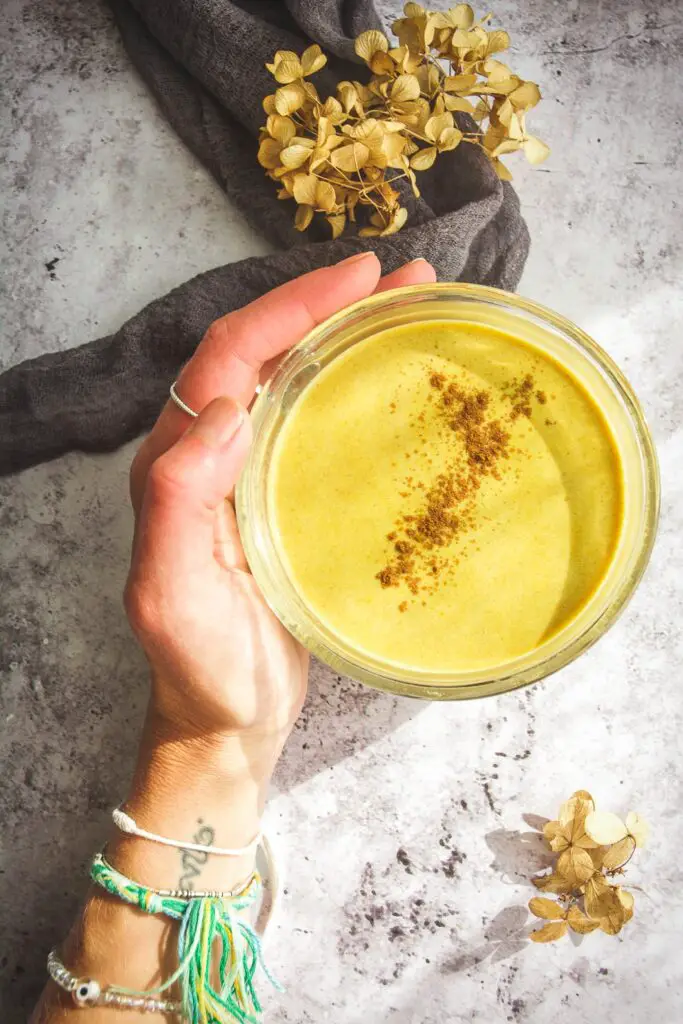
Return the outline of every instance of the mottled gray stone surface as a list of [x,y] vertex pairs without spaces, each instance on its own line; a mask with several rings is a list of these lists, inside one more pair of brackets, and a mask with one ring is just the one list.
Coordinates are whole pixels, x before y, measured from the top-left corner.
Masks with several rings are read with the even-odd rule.
[[[546,98],[533,123],[554,148],[548,165],[516,175],[534,245],[521,291],[568,314],[602,343],[631,377],[644,403],[659,448],[663,479],[663,519],[656,551],[645,580],[619,624],[589,654],[548,682],[522,693],[461,706],[433,707],[391,699],[315,669],[311,698],[279,771],[269,816],[287,873],[287,896],[270,944],[270,957],[289,993],[269,1003],[272,1022],[483,1022],[671,1024],[680,1020],[682,917],[681,899],[681,692],[683,539],[682,318],[681,122],[683,111],[683,15],[677,2],[501,0],[494,13],[513,34],[521,71],[541,82]],[[126,626],[120,601],[131,534],[125,483],[131,449],[102,458],[73,455],[0,483],[1,830],[0,1017],[4,1024],[23,1022],[41,983],[46,950],[64,933],[84,886],[83,865],[106,833],[108,810],[124,792],[145,699],[145,669]],[[109,16],[98,0],[5,0],[2,11],[2,199],[2,363],[78,343],[115,327],[147,301],[196,272],[265,249],[165,125],[126,60]],[[552,813],[559,799],[581,784],[615,810],[642,809],[651,818],[655,838],[631,875],[641,885],[635,921],[619,940],[593,934],[580,943],[536,948],[525,943],[527,875],[540,861],[523,815]]]

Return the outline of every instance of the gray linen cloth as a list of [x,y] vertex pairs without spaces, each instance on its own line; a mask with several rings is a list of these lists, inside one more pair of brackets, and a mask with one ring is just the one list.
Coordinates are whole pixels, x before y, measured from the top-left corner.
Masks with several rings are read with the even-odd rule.
[[323,96],[342,78],[362,79],[367,69],[356,62],[352,38],[368,28],[383,27],[378,8],[372,0],[109,0],[130,57],[179,136],[204,164],[255,228],[280,250],[273,255],[247,259],[205,272],[151,303],[115,333],[70,350],[47,354],[11,368],[0,376],[0,476],[73,450],[110,451],[150,427],[165,399],[169,385],[214,319],[255,299],[273,287],[308,270],[333,263],[362,249],[375,248],[385,273],[419,256],[429,259],[441,280],[476,282],[513,290],[519,280],[528,251],[528,234],[514,189],[498,180],[483,153],[465,144],[439,158],[431,170],[420,176],[422,198],[404,197],[410,220],[398,234],[379,240],[345,235],[331,242],[324,223],[303,235],[293,229],[294,204],[277,201],[274,186],[256,162],[257,132],[265,118],[260,101],[277,86],[264,67],[277,49],[302,50],[316,40],[331,60],[313,80]]

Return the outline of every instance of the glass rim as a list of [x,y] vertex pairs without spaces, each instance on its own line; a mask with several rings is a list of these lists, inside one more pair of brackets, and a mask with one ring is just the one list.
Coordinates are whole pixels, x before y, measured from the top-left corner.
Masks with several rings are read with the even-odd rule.
[[[495,695],[529,685],[556,672],[582,654],[610,628],[628,603],[645,571],[654,543],[659,511],[659,472],[655,449],[642,408],[628,380],[612,358],[599,344],[569,319],[536,302],[491,286],[443,282],[408,286],[372,295],[342,309],[314,328],[288,352],[252,406],[254,437],[252,451],[237,486],[235,500],[238,521],[249,566],[271,610],[306,648],[337,671],[373,687],[400,695],[433,700],[461,700]],[[400,669],[367,656],[362,664],[340,650],[334,643],[335,635],[304,602],[284,570],[277,585],[252,515],[259,487],[267,487],[254,471],[265,422],[272,412],[293,370],[303,357],[311,356],[361,315],[409,305],[429,298],[478,300],[486,304],[524,314],[546,327],[551,327],[597,369],[625,407],[643,471],[643,524],[633,548],[635,555],[629,570],[618,580],[613,593],[582,631],[570,637],[559,649],[544,657],[539,645],[539,658],[523,668],[515,667],[520,658],[483,671],[441,673]],[[282,594],[283,579],[290,592]],[[377,324],[377,332],[386,328]]]

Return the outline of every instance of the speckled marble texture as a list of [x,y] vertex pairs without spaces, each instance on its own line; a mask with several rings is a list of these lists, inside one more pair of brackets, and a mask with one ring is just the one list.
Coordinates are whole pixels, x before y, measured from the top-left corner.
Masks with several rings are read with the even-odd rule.
[[[554,678],[522,693],[456,706],[427,706],[376,694],[315,667],[308,704],[279,769],[268,815],[288,878],[283,910],[270,939],[270,959],[289,992],[269,1002],[269,1021],[346,1024],[466,1022],[672,1024],[681,1020],[683,913],[681,894],[682,719],[683,429],[681,134],[683,107],[683,12],[676,1],[499,0],[494,13],[513,35],[520,70],[540,82],[546,97],[533,122],[553,148],[553,159],[538,171],[519,170],[518,184],[534,245],[520,291],[567,314],[598,339],[630,376],[645,406],[659,449],[663,481],[662,524],[650,570],[620,623],[593,650]],[[41,984],[46,951],[64,932],[84,890],[83,867],[108,830],[108,810],[124,793],[145,698],[145,669],[126,626],[120,603],[131,531],[125,492],[131,448],[106,457],[71,456],[0,482],[1,855],[0,946],[0,1019],[6,1024],[23,1022]],[[9,363],[112,330],[147,301],[197,272],[266,249],[166,126],[128,63],[106,9],[96,0],[5,0],[2,12],[2,278],[2,363]],[[631,874],[642,887],[634,923],[617,940],[598,934],[546,948],[527,944],[527,877],[542,861],[527,816],[549,814],[576,786],[586,786],[614,810],[642,809],[652,821],[654,839]]]

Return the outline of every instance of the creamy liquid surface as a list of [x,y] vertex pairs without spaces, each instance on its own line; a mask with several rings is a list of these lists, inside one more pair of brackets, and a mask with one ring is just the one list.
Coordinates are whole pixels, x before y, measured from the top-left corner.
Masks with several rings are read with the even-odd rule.
[[[619,457],[601,412],[569,372],[541,352],[496,329],[476,324],[437,321],[391,328],[353,346],[321,371],[297,399],[277,440],[269,496],[276,534],[292,581],[304,601],[324,624],[353,648],[403,668],[448,672],[489,669],[532,651],[569,622],[594,592],[609,565],[618,537],[622,512],[622,475]],[[428,578],[415,595],[404,580],[384,587],[376,575],[394,559],[396,524],[425,506],[425,491],[444,466],[466,457],[460,437],[446,428],[438,390],[429,383],[435,373],[471,392],[488,393],[487,416],[498,419],[509,436],[508,453],[495,475],[483,475],[471,502],[470,526],[434,552],[441,566],[436,588]],[[514,382],[532,378],[531,415],[514,415]]]

